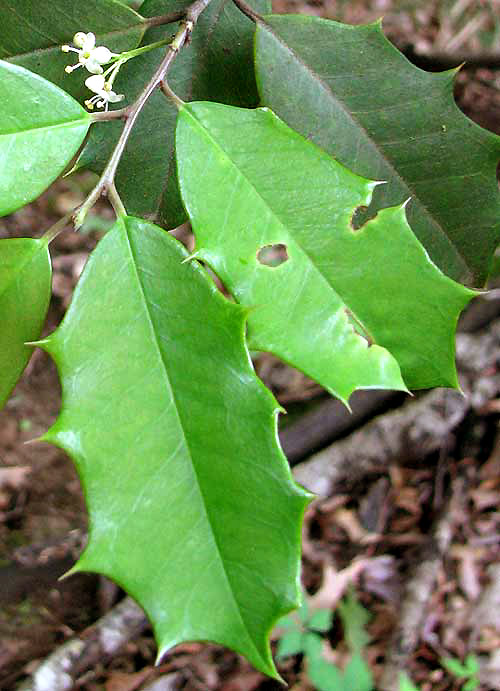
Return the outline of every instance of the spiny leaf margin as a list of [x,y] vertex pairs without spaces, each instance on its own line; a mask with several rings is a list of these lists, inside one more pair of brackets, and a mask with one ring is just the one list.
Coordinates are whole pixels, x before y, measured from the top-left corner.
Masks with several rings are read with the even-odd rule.
[[[427,388],[435,385],[458,387],[454,357],[454,337],[458,315],[476,292],[455,283],[437,269],[407,224],[404,206],[385,209],[356,232],[350,225],[355,208],[368,202],[374,183],[354,174],[290,128],[268,109],[246,110],[205,102],[186,104],[179,113],[176,144],[181,191],[198,242],[194,255],[209,264],[240,303],[250,309],[248,339],[253,349],[269,351],[311,376],[345,403],[355,388],[388,388],[405,390],[395,358],[408,388]],[[260,265],[256,254],[263,245],[286,244],[290,259],[275,269]],[[374,345],[366,349],[366,334]],[[208,175],[212,185],[205,184]],[[354,321],[346,316],[346,308]]]
[[[90,258],[63,323],[41,346],[56,360],[62,383],[62,409],[56,424],[42,437],[71,454],[80,474],[90,514],[89,544],[73,571],[95,570],[115,580],[143,606],[151,619],[161,655],[172,646],[186,640],[213,640],[243,653],[260,670],[278,679],[267,639],[276,620],[299,603],[300,534],[299,523],[310,495],[295,484],[276,437],[277,403],[254,373],[244,339],[246,311],[223,298],[204,270],[195,263],[183,263],[188,254],[176,240],[154,225],[126,216],[106,234]],[[187,453],[190,463],[181,463]]]
[[500,155],[500,137],[476,125],[459,110],[452,95],[455,70],[439,73],[429,73],[415,67],[384,36],[380,23],[352,26],[316,17],[267,15],[256,25],[256,73],[262,104],[270,107],[293,128],[322,147],[350,169],[367,178],[388,181],[375,191],[370,213],[411,199],[407,212],[409,224],[436,264],[448,275],[456,280],[482,286],[487,277],[492,256],[500,239],[500,199],[495,174]]

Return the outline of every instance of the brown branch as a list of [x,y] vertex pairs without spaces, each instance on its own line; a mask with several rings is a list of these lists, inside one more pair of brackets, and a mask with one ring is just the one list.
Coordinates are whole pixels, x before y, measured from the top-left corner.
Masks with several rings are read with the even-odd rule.
[[449,389],[438,389],[423,395],[416,400],[410,400],[401,408],[377,418],[346,438],[333,444],[304,462],[294,467],[294,475],[297,481],[312,491],[322,496],[327,496],[343,484],[353,485],[370,474],[383,472],[402,455],[409,460],[419,458],[438,449],[471,409],[479,409],[488,401],[500,395],[500,376],[496,371],[497,363],[500,359],[500,318],[485,331],[478,334],[458,334],[457,339],[457,358],[461,381],[465,394]]
[[179,11],[144,19],[149,28],[176,22],[181,20],[185,18],[186,12],[184,9]]
[[188,41],[191,33],[200,15],[209,4],[211,0],[195,0],[183,14],[183,19],[179,28],[168,48],[162,61],[149,81],[131,106],[99,119],[121,118],[125,119],[125,124],[114,150],[97,184],[85,201],[74,214],[75,229],[81,227],[88,212],[101,195],[108,195],[115,211],[119,217],[125,214],[125,210],[114,185],[116,171],[135,123],[144,106],[155,89],[159,87],[164,80],[175,58],[181,49]]
[[18,691],[55,691],[70,691],[78,678],[85,671],[94,666],[100,661],[113,657],[127,642],[136,637],[149,626],[148,621],[142,610],[131,598],[127,597],[117,605],[94,625],[86,630],[80,635],[71,639],[58,648],[36,669],[31,678],[22,684]]
[[234,3],[242,13],[246,15],[250,19],[255,22],[264,22],[263,17],[259,14],[247,3],[243,0],[233,0]]

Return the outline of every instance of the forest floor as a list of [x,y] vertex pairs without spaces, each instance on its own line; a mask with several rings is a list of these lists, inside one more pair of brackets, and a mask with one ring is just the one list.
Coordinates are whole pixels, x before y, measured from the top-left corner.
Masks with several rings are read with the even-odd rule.
[[[357,472],[342,471],[334,478],[327,474],[306,516],[303,538],[303,585],[310,607],[330,610],[333,622],[323,634],[324,657],[342,669],[352,654],[352,635],[361,636],[363,652],[378,688],[397,688],[389,677],[396,670],[404,670],[422,691],[453,691],[465,684],[442,665],[442,658],[464,659],[469,654],[480,663],[481,691],[500,689],[500,528],[499,339],[500,298],[495,294],[477,300],[471,320],[463,322],[462,384],[469,399],[421,394],[413,401],[366,392],[354,401],[352,418],[305,377],[265,355],[255,363],[259,374],[291,414],[282,435],[283,446],[297,466],[300,480],[315,468],[355,448],[375,456]],[[26,443],[42,434],[56,419],[60,404],[60,389],[55,365],[42,351],[36,351],[23,377],[0,416],[0,691],[21,688],[45,658],[76,635],[89,636],[94,624],[121,602],[124,594],[105,578],[85,574],[58,581],[80,553],[85,538],[86,514],[79,481],[71,460],[61,450],[44,443]],[[462,109],[478,123],[500,134],[500,52],[495,63],[479,32],[491,28],[491,6],[500,18],[498,2],[461,2],[461,14],[442,13],[443,2],[335,2],[275,0],[275,11],[315,14],[354,23],[367,22],[384,15],[384,29],[393,42],[428,69],[440,69],[478,55],[477,65],[463,68],[456,78],[456,99]],[[116,652],[94,651],[77,674],[74,688],[90,691],[270,691],[284,688],[255,671],[243,658],[215,645],[197,643],[180,645],[167,655],[160,667],[154,667],[156,649],[150,630],[141,623]],[[63,317],[85,260],[113,219],[105,204],[101,204],[83,233],[64,232],[50,245],[54,266],[53,295],[45,331],[51,333]],[[35,203],[0,221],[0,238],[38,235],[82,200],[94,181],[91,174],[60,180]],[[307,662],[301,654],[281,659],[278,670],[293,690],[314,690],[308,679]],[[348,596],[357,630],[348,632],[338,606]],[[374,451],[381,438],[380,425],[397,440]],[[477,366],[466,368],[477,350]],[[307,466],[311,451],[320,452]],[[282,634],[274,633],[273,647]]]

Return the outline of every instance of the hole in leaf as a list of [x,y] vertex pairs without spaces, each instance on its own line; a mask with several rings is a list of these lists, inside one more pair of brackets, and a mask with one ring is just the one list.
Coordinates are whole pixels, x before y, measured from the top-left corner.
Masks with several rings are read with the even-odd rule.
[[496,175],[497,183],[500,190],[500,161],[499,161],[496,168]]
[[277,244],[269,245],[265,245],[257,251],[257,260],[262,264],[271,268],[275,268],[286,262],[289,259],[286,245],[279,243]]
[[370,217],[368,213],[368,207],[364,205],[359,205],[355,210],[351,218],[350,224],[353,231],[359,230],[366,222]]

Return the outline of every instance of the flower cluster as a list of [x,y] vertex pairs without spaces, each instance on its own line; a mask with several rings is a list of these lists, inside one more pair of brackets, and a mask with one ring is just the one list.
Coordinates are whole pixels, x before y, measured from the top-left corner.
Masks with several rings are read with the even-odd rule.
[[77,32],[73,38],[73,42],[74,46],[64,45],[60,48],[64,52],[74,52],[78,54],[78,63],[74,65],[69,65],[64,69],[68,74],[83,66],[93,74],[102,74],[103,70],[102,65],[109,63],[114,57],[118,57],[117,54],[113,53],[107,48],[103,46],[95,47],[96,36],[92,33]]
[[[68,74],[80,67],[85,67],[92,75],[85,80],[85,84],[95,95],[84,102],[87,107],[91,111],[94,107],[103,108],[107,111],[110,103],[115,103],[124,100],[124,94],[116,94],[113,90],[113,83],[124,60],[119,54],[113,53],[104,46],[96,46],[96,36],[92,33],[77,32],[73,38],[73,46],[64,45],[60,48],[64,52],[75,52],[78,56],[78,63],[66,66],[65,70]],[[112,64],[105,72],[102,66],[111,62]]]

